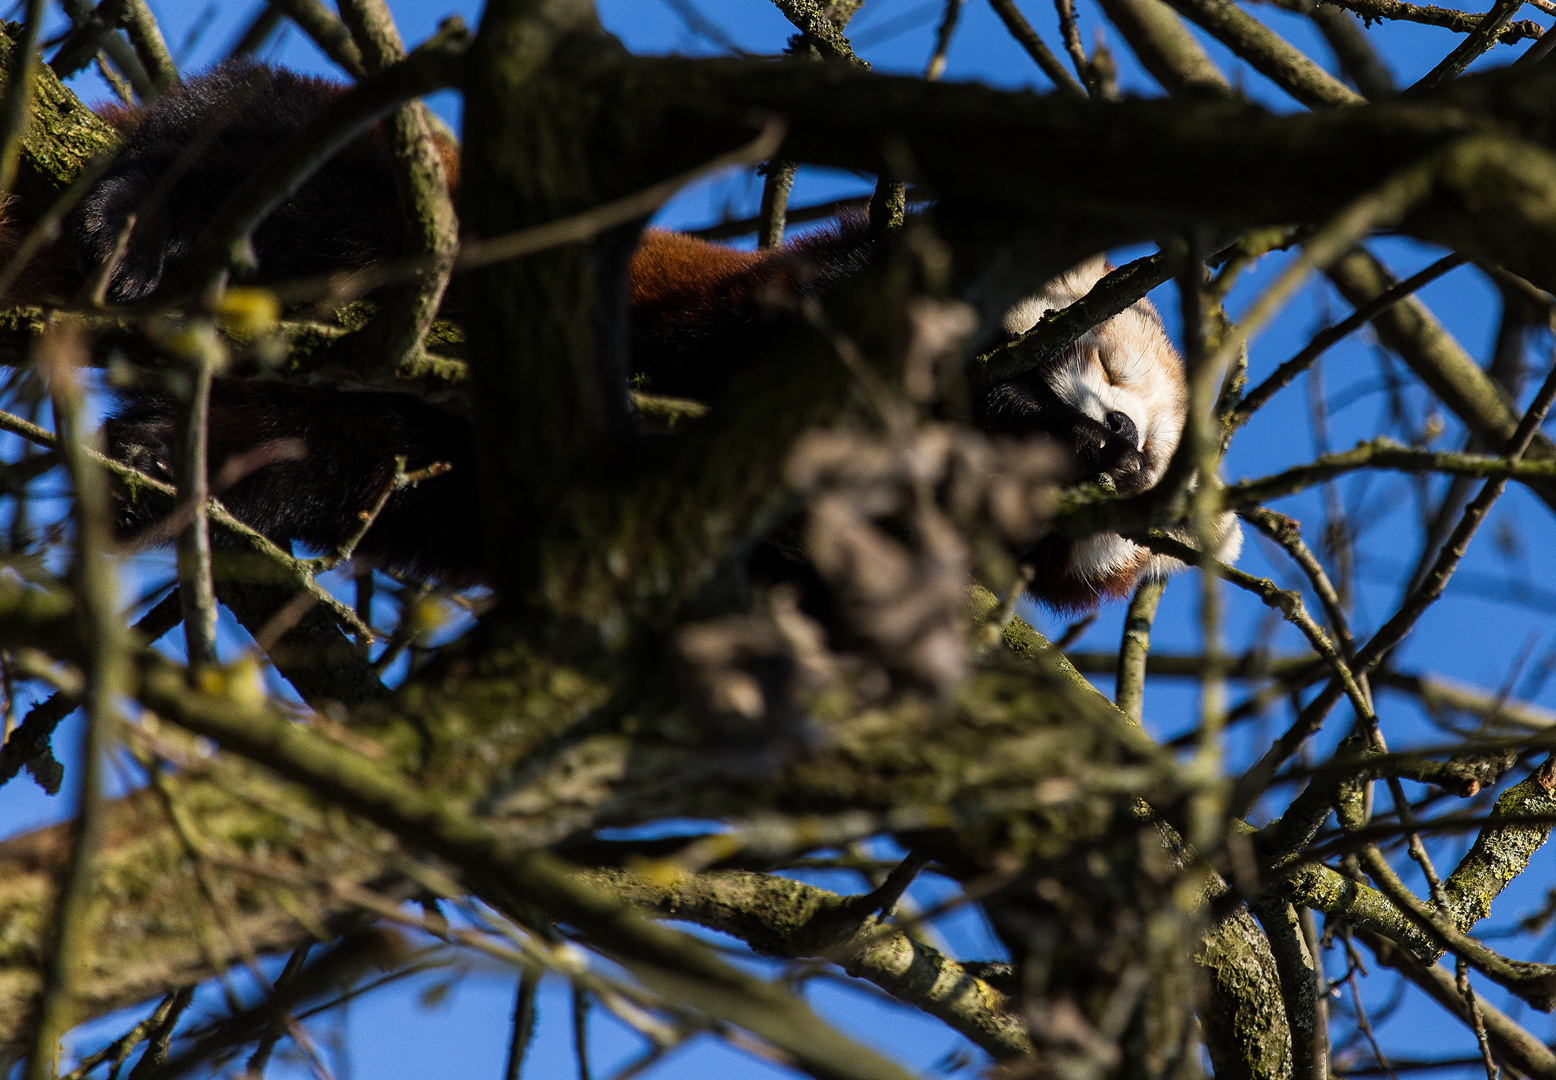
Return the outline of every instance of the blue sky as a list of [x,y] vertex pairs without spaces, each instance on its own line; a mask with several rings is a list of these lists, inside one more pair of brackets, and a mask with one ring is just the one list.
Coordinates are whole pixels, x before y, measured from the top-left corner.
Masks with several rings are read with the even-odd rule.
[[[1433,671],[1495,690],[1525,655],[1517,691],[1524,694],[1546,655],[1556,648],[1555,605],[1529,582],[1556,591],[1556,582],[1535,576],[1552,536],[1551,512],[1516,487],[1499,504],[1446,598],[1428,614],[1402,652],[1399,667]],[[502,1069],[513,989],[513,974],[478,966],[441,997],[427,992],[442,976],[430,976],[357,1002],[351,1008],[338,1075],[347,1080],[433,1075],[449,1080],[495,1077]],[[1406,478],[1381,476],[1345,480],[1336,485],[1350,517],[1367,525],[1360,544],[1357,622],[1364,633],[1385,618],[1397,596],[1390,582],[1415,556],[1420,532]],[[963,1043],[939,1025],[830,981],[815,988],[815,1001],[849,1029],[929,1075]],[[1329,352],[1321,370],[1336,449],[1381,431],[1390,408],[1375,349],[1365,332]],[[851,31],[862,55],[884,71],[919,72],[929,57],[939,0],[867,0]],[[1224,470],[1229,479],[1266,474],[1313,456],[1304,380],[1258,416],[1235,443]],[[1046,82],[981,0],[968,0],[945,77],[1045,90]],[[184,69],[195,72],[223,54],[258,4],[150,0]],[[1460,268],[1427,287],[1421,296],[1476,359],[1486,360],[1496,328],[1496,295],[1473,268]],[[664,0],[601,0],[601,18],[633,51],[714,54],[720,47],[697,36]],[[1350,310],[1324,286],[1312,285],[1252,345],[1252,377],[1256,380],[1298,349],[1314,330]],[[660,213],[660,225],[690,227],[756,212],[761,182],[748,171],[707,181],[680,194]],[[698,0],[700,11],[741,48],[761,53],[779,52],[791,30],[768,0]],[[1469,1050],[1472,1044],[1429,1003],[1411,1002],[1380,1027],[1382,1042],[1415,1057]],[[533,1079],[574,1075],[566,986],[553,981],[544,987],[540,1031],[525,1075]],[[1456,36],[1435,28],[1390,24],[1373,33],[1397,79],[1405,84],[1430,69],[1453,44]],[[777,1077],[783,1070],[707,1041],[683,1051],[645,1073],[653,1077]],[[1195,584],[1186,577],[1169,589],[1157,625],[1157,649],[1195,650]],[[65,816],[74,800],[47,798],[24,780],[0,789],[0,816],[9,831]],[[449,13],[476,25],[480,6],[468,0],[390,0],[407,42],[420,41]],[[1153,683],[1146,699],[1147,724],[1168,737],[1193,725],[1196,691],[1188,684]],[[1530,873],[1497,904],[1490,922],[1504,926],[1538,903],[1552,877],[1551,853],[1542,851]],[[594,1075],[600,1078],[639,1051],[636,1039],[595,1010]],[[870,178],[805,169],[793,194],[794,205],[870,190]],[[957,955],[987,959],[997,951],[975,915],[962,911],[939,927]],[[1429,737],[1432,730],[1407,701],[1385,695],[1380,705],[1386,732],[1395,747]],[[1229,595],[1228,643],[1240,649],[1259,639],[1267,618],[1261,606],[1242,595]],[[266,55],[275,63],[320,74],[339,74],[295,31]],[[1209,42],[1210,50],[1250,95],[1279,111],[1296,108],[1282,93]],[[1304,19],[1262,6],[1259,14],[1315,58],[1328,63],[1328,50]],[[1403,277],[1441,254],[1409,241],[1386,239],[1373,248]],[[1076,647],[1110,651],[1118,643],[1122,608],[1107,608]],[[1289,719],[1277,711],[1268,724],[1251,723],[1230,738],[1233,757],[1243,759]],[[1115,35],[1108,36],[1126,92],[1156,93]],[[1250,538],[1241,566],[1290,581],[1290,569]],[[1272,256],[1232,294],[1233,316],[1283,265]],[[1315,544],[1320,503],[1316,491],[1275,506],[1303,520]],[[1045,0],[1022,0],[1027,16],[1062,57],[1051,11]],[[123,1017],[91,1025],[72,1044],[88,1051],[123,1028]],[[1426,394],[1406,380],[1400,399],[1417,424],[1432,411]],[[1176,297],[1168,285],[1153,297],[1176,336]],[[1025,612],[1041,629],[1057,637],[1065,621],[1036,610]],[[1083,3],[1080,22],[1088,46],[1099,23],[1095,8]],[[77,88],[89,101],[106,99],[106,87],[84,75]],[[457,127],[458,98],[443,94],[432,104]],[[1278,628],[1272,639],[1276,651],[1298,647],[1296,634]],[[1548,364],[1550,341],[1537,340],[1528,362]],[[1441,446],[1458,445],[1459,427],[1447,416]],[[1536,688],[1536,700],[1556,707],[1556,685]],[[1505,64],[1514,53],[1503,46],[1480,63]],[[1548,1019],[1534,1018],[1532,1030],[1544,1039],[1552,1036]],[[281,1061],[271,1075],[305,1074],[296,1064]],[[920,900],[933,903],[934,882],[926,882]],[[1324,747],[1344,733],[1337,717]],[[835,888],[857,890],[859,882],[837,878]],[[1374,998],[1387,997],[1388,986],[1375,979]],[[1141,254],[1141,249],[1113,253],[1116,262]],[[58,740],[63,748],[74,741],[68,725]],[[1501,1004],[1502,993],[1485,987],[1488,999]],[[1522,16],[1550,22],[1531,7]],[[1331,952],[1331,971],[1344,966]]]

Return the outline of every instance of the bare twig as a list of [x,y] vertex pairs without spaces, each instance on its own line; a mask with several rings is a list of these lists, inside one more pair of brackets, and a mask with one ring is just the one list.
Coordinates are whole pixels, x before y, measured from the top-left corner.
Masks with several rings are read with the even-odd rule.
[[201,669],[216,663],[217,610],[212,565],[208,510],[209,495],[208,438],[210,394],[215,370],[226,362],[226,351],[217,337],[213,323],[202,320],[180,337],[193,345],[185,353],[191,368],[190,391],[177,432],[175,455],[178,480],[178,497],[191,511],[188,524],[177,534],[176,546],[180,596],[184,617],[186,651],[192,677],[198,680]]
[[1097,96],[1099,92],[1097,76],[1085,52],[1080,36],[1073,0],[1054,0],[1064,44],[1076,73],[1090,96]]
[[1274,475],[1227,486],[1226,497],[1229,507],[1241,510],[1293,494],[1350,471],[1373,468],[1410,473],[1440,473],[1459,477],[1512,479],[1531,484],[1549,483],[1556,478],[1556,461],[1534,460],[1447,451],[1431,451],[1409,448],[1391,439],[1379,438],[1360,444],[1351,450],[1321,456],[1313,461]]
[[583,987],[575,983],[572,990],[571,1006],[573,1045],[577,1069],[578,1080],[591,1080],[589,1060],[587,1020],[591,998],[588,991]]
[[523,1066],[536,1021],[536,1007],[540,980],[543,969],[537,964],[526,964],[521,966],[521,972],[516,992],[509,1049],[505,1072],[505,1080],[521,1080]]
[[1348,659],[1354,655],[1355,644],[1344,607],[1338,594],[1318,559],[1302,540],[1299,524],[1289,517],[1261,508],[1240,511],[1240,516],[1284,548],[1307,576],[1311,585],[1324,608],[1327,619],[1341,651]]
[[176,67],[157,22],[144,0],[118,0],[120,19],[144,68],[150,76],[153,94],[158,96],[180,82]]
[[273,6],[284,12],[335,63],[353,77],[361,78],[366,72],[361,54],[348,29],[320,0],[273,0]]
[[358,514],[360,524],[356,531],[344,541],[334,553],[318,561],[321,571],[332,570],[351,559],[357,547],[370,530],[384,508],[395,493],[447,472],[452,468],[448,463],[436,462],[413,472],[406,472],[406,458],[400,455],[395,461],[395,467],[390,479],[382,489],[372,505]]
[[990,0],[990,4],[1009,32],[1061,92],[1080,97],[1085,96],[1085,89],[1063,66],[1021,13],[1014,0]]
[[774,160],[767,162],[759,216],[758,246],[762,248],[775,248],[782,244],[788,217],[788,200],[798,167],[792,162]]
[[[207,510],[212,521],[242,539],[248,547],[289,572],[296,582],[330,610],[334,617],[353,632],[372,640],[374,636],[369,628],[361,624],[353,611],[318,584],[314,577],[315,565],[307,560],[298,559],[281,549],[266,536],[237,519],[216,500],[212,500]],[[170,498],[177,497],[174,487],[92,450],[87,454],[102,467],[118,478]],[[8,431],[41,445],[56,447],[60,444],[55,436],[39,426],[0,410],[0,430]]]
[[1115,701],[1121,711],[1137,722],[1142,720],[1146,664],[1150,646],[1150,633],[1157,607],[1166,587],[1166,578],[1148,578],[1137,587],[1125,618],[1124,636],[1117,657]]
[[149,1035],[146,1048],[141,1057],[129,1074],[129,1080],[152,1080],[168,1060],[170,1043],[175,1029],[183,1013],[192,1001],[195,987],[182,988],[173,995],[169,1006]]
[[1315,335],[1307,345],[1289,360],[1282,364],[1262,383],[1244,396],[1227,419],[1228,435],[1240,427],[1260,408],[1334,344],[1369,322],[1398,302],[1468,260],[1454,253],[1441,259],[1406,279],[1392,286],[1375,298],[1360,306],[1347,318]]
[[1472,1020],[1472,1025],[1488,1080],[1498,1080],[1499,1070],[1492,1056],[1485,1019],[1477,998],[1469,979],[1469,966],[1463,958],[1459,957],[1456,962],[1456,982],[1459,992],[1463,998]]
[[1511,23],[1515,14],[1522,8],[1524,0],[1497,0],[1475,27],[1444,59],[1414,85],[1410,90],[1427,90],[1441,85],[1461,74],[1473,61],[1493,46]]
[[[458,224],[449,191],[449,180],[426,107],[416,100],[398,105],[382,126],[391,150],[405,220],[406,252],[431,256],[431,267],[386,295],[375,318],[379,363],[389,371],[420,355],[425,336],[435,318],[452,273],[452,257],[458,246]],[[341,0],[339,7],[369,72],[383,72],[406,57],[402,40],[384,0]],[[441,37],[454,37],[464,28],[456,17],[446,21],[439,31]]]
[[1390,1080],[1399,1080],[1394,1070],[1379,1044],[1363,1003],[1356,977],[1357,970],[1365,971],[1351,940],[1350,930],[1347,926],[1342,932],[1349,961],[1344,981],[1351,988],[1353,1005],[1358,1027],[1366,1038],[1375,1060]]
[[[287,1030],[287,1014],[283,1011],[274,1016],[267,1026],[245,1068],[245,1080],[261,1080],[274,1049]],[[291,952],[276,982],[277,989],[295,979],[306,961],[311,945],[305,945]]]
[[75,488],[74,579],[89,659],[86,668],[85,720],[79,756],[81,786],[72,854],[57,898],[50,953],[46,964],[26,1073],[28,1080],[52,1080],[56,1044],[72,1022],[77,979],[88,963],[91,947],[89,933],[94,866],[103,831],[102,796],[103,766],[123,673],[114,571],[108,554],[110,513],[107,486],[84,426],[84,398],[75,367],[87,344],[73,333],[56,329],[40,343],[40,359],[49,372],[55,419],[61,430],[58,446]]
[[965,0],[944,0],[945,5],[940,25],[937,31],[935,45],[925,72],[925,79],[932,81],[940,79],[945,70],[949,48],[959,20]]
[[105,1062],[111,1062],[114,1076],[137,1046],[163,1027],[166,1019],[182,991],[176,991],[164,998],[151,1013],[103,1049],[83,1058],[74,1069],[60,1077],[60,1080],[85,1080],[97,1067]]
[[[1401,0],[1324,0],[1325,3],[1357,13],[1365,19],[1380,19],[1412,22],[1441,27],[1460,33],[1470,34],[1483,24],[1484,16],[1473,12],[1431,5],[1408,3]],[[1542,29],[1537,23],[1528,20],[1510,24],[1503,28],[1497,40],[1505,44],[1512,44],[1522,40],[1533,40],[1541,37]]]

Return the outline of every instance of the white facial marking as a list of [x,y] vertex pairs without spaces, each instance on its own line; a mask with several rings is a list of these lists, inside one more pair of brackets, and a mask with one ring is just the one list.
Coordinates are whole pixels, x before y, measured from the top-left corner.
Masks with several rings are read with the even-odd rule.
[[[1187,393],[1181,358],[1169,341],[1149,301],[1143,299],[1090,331],[1074,344],[1049,375],[1049,385],[1063,401],[1102,424],[1110,412],[1123,412],[1133,422],[1138,434],[1137,448],[1146,456],[1148,483],[1158,482],[1181,438]],[[1019,334],[1031,328],[1047,312],[1063,308],[1085,296],[1110,268],[1100,255],[1069,270],[1010,308],[1001,321],[1008,333]]]
[[[1182,360],[1168,338],[1150,302],[1143,299],[1085,334],[1048,373],[1049,386],[1065,403],[1103,424],[1110,412],[1123,412],[1134,422],[1150,485],[1159,482],[1182,436],[1187,396]],[[1145,557],[1144,549],[1114,533],[1101,533],[1073,544],[1068,570],[1080,580],[1100,582],[1143,565],[1146,577],[1160,578],[1184,568],[1178,561],[1164,556]],[[1013,336],[1027,331],[1050,311],[1061,309],[1084,297],[1111,268],[1100,255],[1072,268],[1008,309],[1002,320],[1004,329]],[[1243,544],[1240,523],[1228,512],[1218,523],[1217,557],[1224,563],[1234,563]],[[1194,536],[1178,537],[1193,544]]]

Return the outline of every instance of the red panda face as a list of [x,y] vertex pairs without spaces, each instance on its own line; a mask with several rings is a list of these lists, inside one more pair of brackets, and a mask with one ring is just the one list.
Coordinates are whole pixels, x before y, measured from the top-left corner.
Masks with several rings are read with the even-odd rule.
[[[1100,482],[1127,496],[1149,489],[1160,480],[1182,436],[1187,406],[1187,390],[1182,359],[1168,338],[1152,305],[1144,299],[1088,332],[1057,359],[1032,373],[990,390],[979,403],[979,422],[991,431],[1017,436],[1048,435],[1070,451],[1074,482]],[[1033,594],[1061,610],[1080,610],[1128,593],[1143,574],[1166,574],[1181,567],[1175,560],[1151,556],[1147,550],[1112,532],[1077,540],[1049,536],[1025,556],[1034,569]],[[1007,311],[1002,325],[1012,336],[1029,330],[1046,312],[1062,308],[1082,298],[1110,268],[1100,255],[1057,277]],[[1222,523],[1219,555],[1234,558],[1242,536],[1230,514]]]
[[[1124,494],[1138,493],[1154,485],[1161,477],[1182,435],[1187,396],[1182,362],[1149,301],[1142,300],[1088,332],[1056,360],[1022,378],[993,389],[982,403],[982,420],[990,429],[1016,435],[1047,433],[1071,450],[1077,482],[1102,479]],[[1081,299],[1110,268],[1100,255],[1064,273],[1009,309],[1002,320],[1004,329],[1013,336],[1029,330],[1043,315]]]

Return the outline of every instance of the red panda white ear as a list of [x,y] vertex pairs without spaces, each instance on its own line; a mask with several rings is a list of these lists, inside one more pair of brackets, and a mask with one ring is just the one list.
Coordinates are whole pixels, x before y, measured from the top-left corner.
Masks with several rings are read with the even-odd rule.
[[1011,306],[1001,318],[1001,327],[1008,334],[1013,336],[1029,330],[1048,312],[1061,309],[1083,298],[1112,268],[1104,256],[1097,255],[1073,267],[1049,281]]

